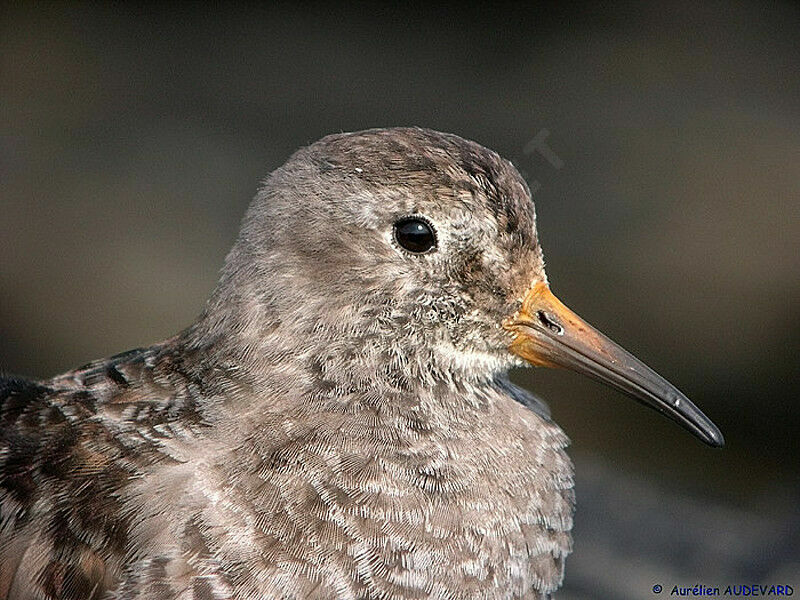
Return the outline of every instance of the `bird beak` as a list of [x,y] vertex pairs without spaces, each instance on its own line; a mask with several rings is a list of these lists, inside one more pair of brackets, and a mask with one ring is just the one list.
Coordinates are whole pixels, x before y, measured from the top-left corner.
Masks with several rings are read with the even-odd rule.
[[504,327],[516,335],[508,350],[534,365],[550,367],[565,367],[598,380],[628,395],[674,420],[710,446],[722,447],[725,441],[720,431],[686,396],[644,364],[584,321],[556,298],[545,283],[539,282],[529,290],[518,313],[504,322]]

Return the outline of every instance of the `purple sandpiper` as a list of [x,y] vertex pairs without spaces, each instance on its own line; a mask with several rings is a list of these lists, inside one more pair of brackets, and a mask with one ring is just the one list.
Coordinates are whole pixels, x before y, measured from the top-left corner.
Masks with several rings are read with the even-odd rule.
[[331,135],[301,150],[270,175],[252,203],[207,308],[187,330],[164,342],[104,359],[46,381],[0,378],[0,599],[74,600],[451,599],[547,598],[561,584],[573,519],[573,469],[564,449],[568,441],[539,399],[509,382],[506,371],[520,364],[568,367],[609,384],[672,418],[712,447],[724,443],[718,429],[679,391],[571,312],[549,290],[536,230],[534,207],[528,187],[510,162],[474,142],[417,127]]

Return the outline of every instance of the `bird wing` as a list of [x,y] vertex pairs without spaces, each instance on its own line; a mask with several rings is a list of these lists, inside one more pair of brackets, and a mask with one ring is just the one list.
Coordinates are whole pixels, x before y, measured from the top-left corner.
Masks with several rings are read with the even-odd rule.
[[116,445],[106,429],[94,419],[91,394],[85,390],[52,387],[24,379],[0,377],[0,600],[20,600],[50,598],[91,600],[99,597],[115,580],[115,572],[124,553],[126,525],[116,505],[112,492],[131,476],[131,469],[126,467],[123,449]]
[[547,403],[535,394],[512,383],[505,377],[497,379],[497,383],[502,390],[513,399],[535,413],[543,417],[549,421],[551,414],[550,409]]
[[185,354],[176,353],[169,342],[131,351],[93,362],[42,383],[14,377],[0,377],[0,600],[92,600],[103,598],[130,574],[122,569],[132,549],[131,529],[137,516],[133,507],[123,503],[130,482],[141,481],[149,468],[181,462],[171,454],[170,440],[190,436],[205,425],[195,403],[203,392],[201,378],[185,364]]

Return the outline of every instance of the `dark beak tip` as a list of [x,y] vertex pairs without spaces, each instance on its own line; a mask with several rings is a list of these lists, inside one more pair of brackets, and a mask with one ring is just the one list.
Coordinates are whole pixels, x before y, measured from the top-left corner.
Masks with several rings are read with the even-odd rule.
[[715,425],[704,432],[706,437],[702,440],[708,445],[715,448],[724,448],[725,444],[725,440],[723,434]]

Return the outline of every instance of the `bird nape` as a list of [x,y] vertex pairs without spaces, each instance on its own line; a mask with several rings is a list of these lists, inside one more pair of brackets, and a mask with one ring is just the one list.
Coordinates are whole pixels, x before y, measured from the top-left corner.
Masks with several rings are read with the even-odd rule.
[[190,327],[165,342],[101,360],[46,381],[0,378],[0,599],[282,599],[547,598],[560,584],[572,542],[573,474],[565,435],[534,396],[508,382],[507,371],[524,360],[535,365],[567,367],[599,379],[669,416],[709,445],[722,446],[721,432],[679,391],[567,309],[549,292],[529,189],[514,167],[489,149],[456,136],[418,128],[394,128],[329,136],[299,151],[270,175],[250,206],[218,284],[201,315]]

